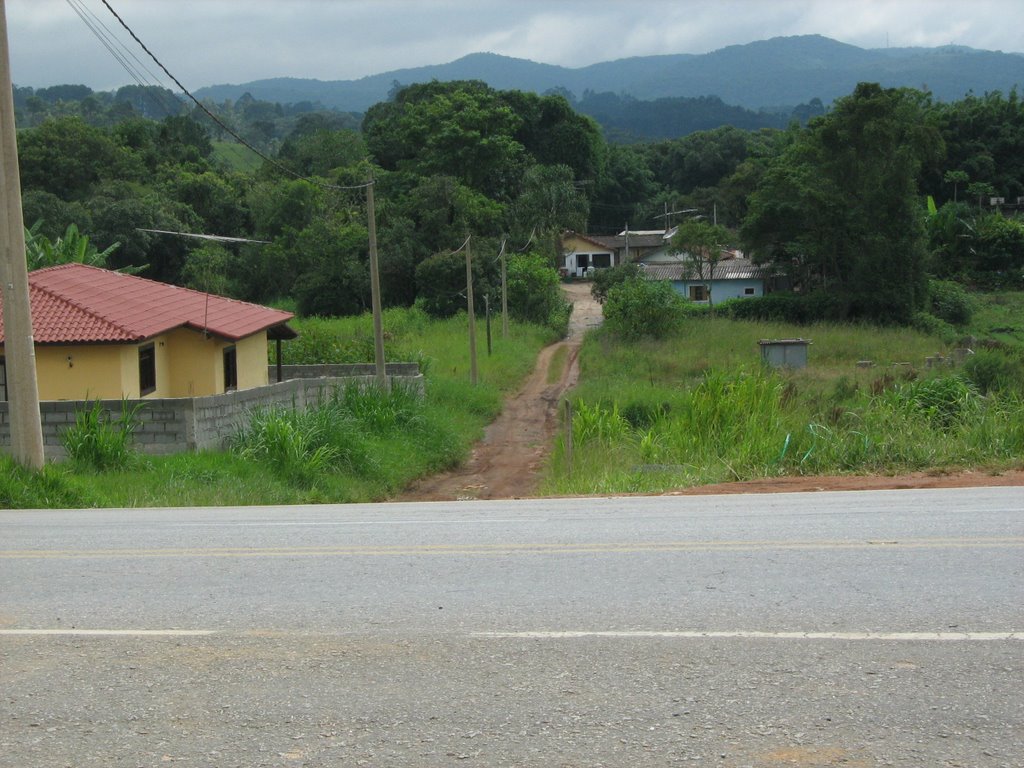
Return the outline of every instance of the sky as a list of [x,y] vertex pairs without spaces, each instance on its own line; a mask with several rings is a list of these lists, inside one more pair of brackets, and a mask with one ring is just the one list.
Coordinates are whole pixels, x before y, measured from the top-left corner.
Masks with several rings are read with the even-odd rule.
[[[770,0],[572,0],[106,0],[187,89],[277,77],[347,80],[403,68],[445,63],[475,52],[489,52],[574,68],[631,56],[705,52],[778,36],[818,34],[864,48],[955,45],[1024,53],[1024,3],[1019,0]],[[149,74],[131,62],[146,84],[158,83],[178,90],[129,37],[101,0],[0,0],[6,7],[12,76],[16,85],[37,87],[74,82],[103,91],[138,82],[108,51],[78,14],[116,34],[146,64]]]

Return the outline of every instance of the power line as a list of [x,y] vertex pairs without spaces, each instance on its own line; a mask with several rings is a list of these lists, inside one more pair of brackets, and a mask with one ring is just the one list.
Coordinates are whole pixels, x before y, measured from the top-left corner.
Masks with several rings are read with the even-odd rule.
[[[66,0],[90,29],[122,64],[140,85],[160,86],[159,79],[134,52],[117,37],[113,32],[88,6],[83,0]],[[129,63],[125,57],[129,57],[138,65],[138,69]],[[120,52],[112,51],[110,46],[116,46]],[[144,77],[143,72],[149,77]]]
[[134,40],[193,103],[222,129],[263,160],[288,175],[324,188],[339,190],[348,190],[365,189],[375,183],[371,181],[360,185],[346,186],[328,184],[302,176],[261,152],[241,137],[203,104],[180,82],[142,41],[113,8],[107,0],[101,0],[102,3]]
[[100,31],[87,15],[87,9],[79,5],[73,0],[66,0],[67,3],[92,33],[136,83],[141,86],[146,85],[142,76],[128,61],[117,47],[119,42]]

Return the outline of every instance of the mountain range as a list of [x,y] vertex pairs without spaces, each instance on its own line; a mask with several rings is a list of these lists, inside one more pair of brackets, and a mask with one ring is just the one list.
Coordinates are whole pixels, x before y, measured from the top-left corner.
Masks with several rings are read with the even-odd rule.
[[353,80],[335,81],[295,78],[271,78],[239,84],[212,85],[198,90],[196,96],[215,101],[236,100],[246,93],[257,99],[288,104],[311,102],[340,111],[361,112],[387,98],[396,84],[473,79],[484,81],[496,89],[544,92],[556,89],[578,99],[587,93],[613,93],[643,101],[664,98],[717,96],[726,103],[752,110],[783,110],[816,98],[826,104],[851,92],[859,81],[877,82],[886,87],[911,87],[930,91],[937,100],[947,101],[998,90],[1007,93],[1016,86],[1024,86],[1024,55],[962,47],[865,49],[816,35],[777,38],[728,47],[701,55],[683,54],[631,57],[573,69],[488,53],[474,53],[446,64],[396,70]]

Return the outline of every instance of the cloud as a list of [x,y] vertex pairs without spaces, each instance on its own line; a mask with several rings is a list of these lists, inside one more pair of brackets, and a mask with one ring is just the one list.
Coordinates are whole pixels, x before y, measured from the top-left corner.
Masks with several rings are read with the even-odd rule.
[[[641,5],[620,0],[214,0],[108,0],[167,66],[189,87],[283,76],[347,80],[402,68],[449,62],[471,52],[485,51],[572,67],[632,56],[677,53],[701,53],[776,36],[819,34],[862,47],[961,45],[1010,51],[1022,48],[1018,31],[1024,24],[1024,5],[1017,0],[855,0],[649,0]],[[18,84],[38,86],[78,81],[103,90],[133,82],[63,0],[7,0],[13,77]],[[122,39],[128,38],[98,0],[72,0],[85,6]]]

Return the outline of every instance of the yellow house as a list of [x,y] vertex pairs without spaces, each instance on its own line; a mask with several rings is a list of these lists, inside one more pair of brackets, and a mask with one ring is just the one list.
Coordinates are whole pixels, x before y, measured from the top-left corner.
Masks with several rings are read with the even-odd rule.
[[[60,400],[185,397],[204,396],[268,384],[267,341],[294,338],[296,333],[287,326],[291,313],[80,264],[68,264],[35,271],[29,274],[30,299],[40,400]],[[6,378],[2,355],[3,325],[0,319],[0,400],[6,400]]]

